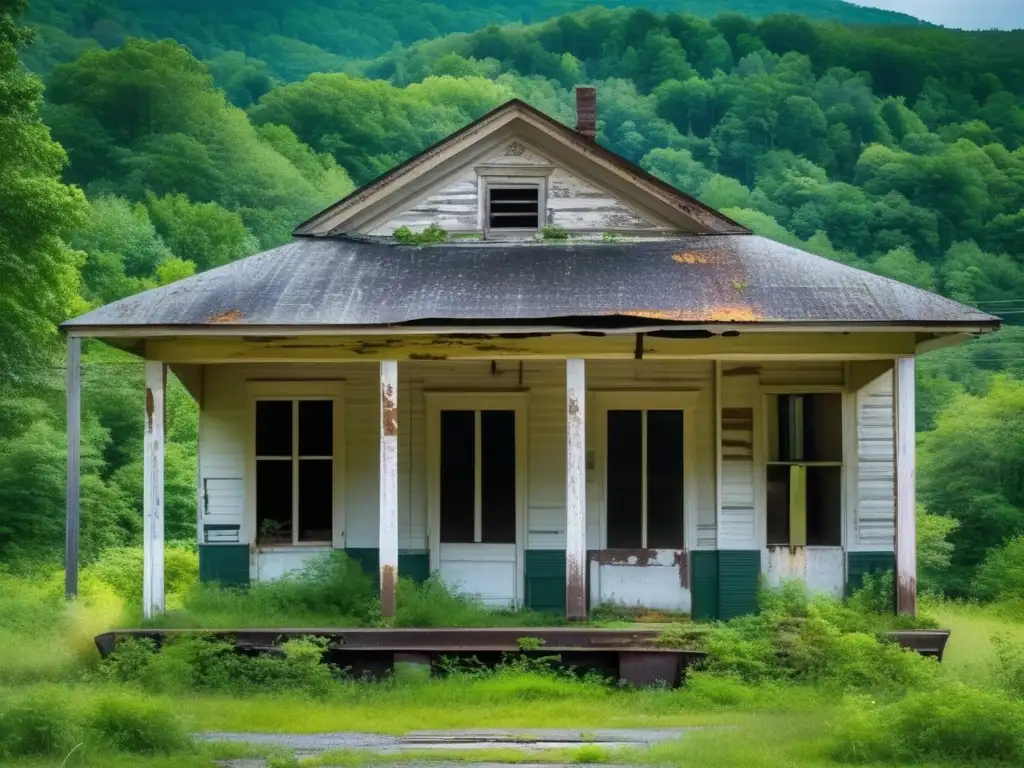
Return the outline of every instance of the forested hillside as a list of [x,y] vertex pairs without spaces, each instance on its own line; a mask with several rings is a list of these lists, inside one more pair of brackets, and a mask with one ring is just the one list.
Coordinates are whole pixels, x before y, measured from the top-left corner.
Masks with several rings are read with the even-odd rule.
[[[237,52],[258,60],[276,77],[293,80],[314,71],[337,68],[347,59],[371,57],[385,52],[397,44],[404,45],[456,32],[469,32],[490,25],[536,22],[598,4],[585,0],[437,0],[429,3],[406,0],[382,0],[369,4],[351,0],[259,0],[242,4],[234,0],[166,0],[157,4],[146,0],[34,0],[29,17],[41,31],[40,39],[28,54],[31,65],[43,68],[73,58],[89,47],[121,45],[128,36],[174,39],[189,47],[201,60],[215,59],[227,52]],[[911,24],[919,21],[903,14],[857,6],[842,0],[654,0],[616,0],[606,5],[643,7],[656,12],[674,11],[709,17],[725,9],[757,18],[781,12],[801,13],[811,18],[858,24]]]
[[[764,235],[980,306],[1015,322],[1024,306],[1024,33],[962,33],[924,26],[850,27],[788,15],[700,17],[640,9],[587,9],[532,25],[493,26],[387,50],[391,45],[504,20],[537,19],[583,3],[515,4],[489,6],[395,2],[374,7],[374,43],[341,43],[359,25],[345,3],[264,3],[241,13],[224,4],[174,2],[146,12],[135,2],[41,2],[32,18],[45,24],[42,44],[30,44],[10,21],[22,0],[0,0],[0,127],[0,166],[6,173],[0,194],[0,318],[0,558],[23,566],[59,556],[63,515],[63,363],[53,324],[80,310],[282,243],[296,222],[511,97],[518,97],[569,123],[574,85],[586,82],[598,86],[600,142]],[[1013,326],[1000,334],[923,358],[919,366],[920,490],[924,584],[956,594],[1024,595],[1024,543],[1001,548],[1024,530],[1024,331]],[[141,502],[142,377],[137,362],[100,347],[86,349],[85,555],[92,558],[104,546],[135,541]],[[170,537],[193,537],[195,413],[186,394],[175,387],[170,402],[167,500]],[[306,63],[255,48],[273,37],[292,47],[319,46]],[[868,21],[886,18],[836,2],[818,2],[817,14]],[[15,49],[46,77],[45,103],[38,99],[38,81],[17,67]],[[728,3],[757,14],[797,3]],[[122,38],[126,31],[150,37],[175,36],[180,42]],[[686,7],[707,12],[724,5],[702,0]]]

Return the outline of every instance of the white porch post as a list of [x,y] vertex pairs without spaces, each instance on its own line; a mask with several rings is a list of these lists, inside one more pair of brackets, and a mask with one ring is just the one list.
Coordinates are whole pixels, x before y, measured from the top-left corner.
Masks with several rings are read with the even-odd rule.
[[586,502],[585,495],[586,481],[585,396],[586,392],[585,375],[585,361],[581,359],[566,359],[567,430],[566,499],[566,605],[567,617],[571,619],[585,619],[587,615],[586,598]]
[[894,367],[895,446],[896,512],[896,600],[897,613],[916,615],[916,499],[915,484],[916,480],[915,457],[915,357],[898,358]]
[[143,504],[144,508],[143,555],[143,616],[147,619],[164,612],[165,604],[164,579],[164,429],[166,366],[161,361],[145,361],[145,416]]
[[65,595],[68,600],[78,595],[78,569],[80,514],[80,436],[81,414],[81,337],[71,336],[67,340],[67,459],[65,567]]
[[398,574],[398,426],[397,421],[398,361],[380,361],[380,415],[381,421],[380,438],[379,507],[379,554],[381,609],[383,617],[395,616],[396,589]]

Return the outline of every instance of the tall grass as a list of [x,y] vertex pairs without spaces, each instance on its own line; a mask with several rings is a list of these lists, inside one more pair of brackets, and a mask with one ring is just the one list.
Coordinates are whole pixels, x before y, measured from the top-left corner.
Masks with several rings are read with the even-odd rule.
[[399,580],[396,616],[386,622],[381,617],[376,582],[362,570],[360,564],[338,551],[314,559],[305,569],[272,582],[255,583],[244,589],[197,584],[184,596],[180,606],[149,622],[148,626],[168,628],[221,629],[239,627],[366,627],[387,625],[398,627],[548,626],[565,623],[564,617],[541,614],[527,610],[505,611],[491,609],[475,598],[458,593],[433,576],[421,585],[404,578]]

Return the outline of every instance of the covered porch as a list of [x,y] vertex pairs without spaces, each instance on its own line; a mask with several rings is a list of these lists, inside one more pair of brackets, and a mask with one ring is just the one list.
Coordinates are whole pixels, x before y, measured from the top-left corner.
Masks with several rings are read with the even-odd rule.
[[[519,606],[581,618],[604,603],[691,614],[696,618],[728,618],[754,609],[758,584],[801,578],[814,590],[842,595],[867,571],[897,570],[899,610],[914,612],[914,353],[937,342],[924,330],[837,332],[830,330],[629,329],[582,333],[558,329],[463,328],[402,335],[382,329],[337,335],[245,331],[213,326],[191,337],[173,329],[95,333],[146,358],[145,523],[145,612],[163,612],[163,394],[168,368],[178,375],[200,406],[197,532],[203,578],[234,584],[279,577],[325,552],[341,548],[379,576],[383,615],[394,613],[397,577],[425,578],[430,573],[496,607]],[[78,332],[69,335],[69,556],[77,550]],[[69,592],[77,570],[69,558]]]

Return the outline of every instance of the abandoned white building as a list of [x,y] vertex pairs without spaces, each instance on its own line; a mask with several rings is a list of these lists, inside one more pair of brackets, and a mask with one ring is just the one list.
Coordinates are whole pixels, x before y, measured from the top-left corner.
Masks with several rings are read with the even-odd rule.
[[[69,556],[77,547],[78,364],[82,337],[97,338],[144,358],[146,371],[145,611],[163,610],[163,391],[168,367],[187,386],[200,408],[197,530],[203,578],[235,584],[278,577],[326,551],[343,549],[380,577],[384,615],[394,610],[396,576],[424,579],[430,572],[495,606],[517,605],[582,617],[597,604],[618,603],[725,618],[753,609],[758,583],[801,577],[813,589],[840,595],[870,570],[895,570],[899,609],[915,610],[914,356],[998,327],[998,319],[948,299],[761,238],[595,143],[595,93],[578,89],[579,125],[574,131],[517,100],[503,105],[299,226],[290,244],[111,304],[69,321]],[[447,233],[443,242],[410,246],[400,226],[418,233],[434,223]]]

